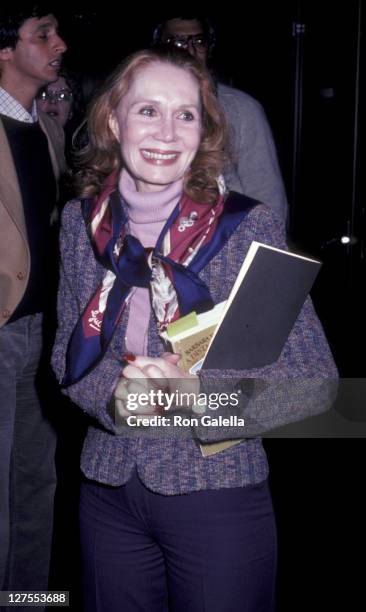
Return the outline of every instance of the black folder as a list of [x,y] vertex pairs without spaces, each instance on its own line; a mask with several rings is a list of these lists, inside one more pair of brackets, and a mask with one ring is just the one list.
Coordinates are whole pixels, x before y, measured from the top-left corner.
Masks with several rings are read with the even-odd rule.
[[321,262],[287,251],[282,250],[257,242],[253,242],[244,261],[228,301],[232,300],[226,309],[203,362],[202,369],[248,369],[262,367],[277,361],[296,320],[308,295],[321,266]]

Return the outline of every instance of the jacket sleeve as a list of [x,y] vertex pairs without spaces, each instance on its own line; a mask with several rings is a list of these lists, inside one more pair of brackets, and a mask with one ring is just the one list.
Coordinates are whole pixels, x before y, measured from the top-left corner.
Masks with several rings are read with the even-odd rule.
[[310,300],[308,299],[287,341],[279,360],[267,367],[250,370],[208,370],[200,373],[201,391],[209,397],[214,393],[234,394],[239,403],[234,410],[226,409],[221,410],[221,414],[227,417],[231,413],[243,418],[246,424],[241,428],[225,429],[199,426],[195,432],[200,441],[210,441],[228,438],[250,437],[262,434],[272,429],[316,415],[330,408],[336,397],[338,374],[325,337]]
[[[225,394],[236,393],[239,403],[231,412],[244,418],[245,424],[243,428],[238,427],[225,429],[199,425],[194,432],[201,441],[212,441],[222,439],[255,436],[277,427],[318,414],[330,408],[336,396],[338,373],[323,330],[309,297],[305,303],[285,344],[279,359],[274,363],[262,368],[247,370],[241,368],[239,362],[236,370],[206,370],[200,372],[201,391],[209,397],[211,393],[225,392]],[[253,214],[257,216],[252,238],[280,248],[286,248],[281,228],[269,211],[262,208]],[[227,416],[231,413],[229,408],[221,409],[222,415]]]
[[[67,347],[73,330],[85,305],[80,303],[80,299],[76,291],[79,273],[77,269],[78,261],[84,252],[91,248],[84,226],[80,211],[80,203],[74,200],[66,205],[63,212],[60,234],[60,249],[61,259],[60,278],[58,294],[58,327],[52,357],[52,365],[60,382],[64,376]],[[107,407],[121,372],[121,365],[109,349],[101,362],[87,375],[79,382],[64,388],[63,392],[76,404],[108,430],[114,432],[115,428],[114,421],[108,413]],[[89,259],[93,267],[90,271],[84,270],[84,274],[90,274],[94,279],[94,286],[91,291],[95,290],[96,264],[92,253]]]

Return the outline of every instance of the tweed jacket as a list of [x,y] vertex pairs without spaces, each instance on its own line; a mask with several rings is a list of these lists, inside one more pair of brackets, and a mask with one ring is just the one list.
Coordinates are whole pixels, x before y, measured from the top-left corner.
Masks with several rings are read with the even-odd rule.
[[[222,371],[208,370],[200,375],[202,385],[208,387],[220,378],[231,384],[240,380],[253,379],[257,387],[245,409],[251,425],[243,442],[209,457],[202,457],[199,446],[194,439],[177,435],[145,437],[117,435],[114,421],[107,410],[113,390],[121,373],[121,364],[118,359],[125,351],[125,334],[128,317],[128,307],[126,307],[111,343],[102,361],[84,379],[64,389],[70,398],[91,417],[90,423],[81,458],[82,471],[90,479],[116,486],[126,483],[136,466],[142,480],[151,490],[167,495],[186,493],[195,490],[243,486],[262,481],[267,477],[268,469],[266,457],[259,435],[267,429],[326,410],[334,400],[334,387],[328,383],[338,375],[325,336],[309,299],[304,306],[277,362],[264,368],[248,371],[242,370],[239,363],[236,371]],[[65,371],[65,355],[70,336],[79,316],[104,275],[104,271],[95,260],[81,215],[80,201],[74,200],[67,204],[63,212],[61,231],[61,275],[58,299],[58,329],[53,354],[53,366],[60,381]],[[209,287],[215,304],[227,298],[251,242],[255,240],[285,248],[282,228],[266,206],[259,204],[252,208],[225,245],[199,274]],[[148,341],[148,354],[156,357],[165,349],[158,335],[153,315],[151,314]],[[216,428],[208,434],[199,426],[196,433],[201,441],[223,438],[222,430]],[[298,383],[296,397],[288,393],[288,379],[294,387]]]
[[[12,314],[22,298],[26,289],[30,272],[30,256],[22,200],[18,180],[9,145],[3,125],[0,119],[0,327],[5,324],[7,320]],[[56,180],[58,180],[61,174],[65,170],[64,149],[64,138],[62,129],[47,114],[39,112],[39,120],[41,128],[47,136],[50,156]]]

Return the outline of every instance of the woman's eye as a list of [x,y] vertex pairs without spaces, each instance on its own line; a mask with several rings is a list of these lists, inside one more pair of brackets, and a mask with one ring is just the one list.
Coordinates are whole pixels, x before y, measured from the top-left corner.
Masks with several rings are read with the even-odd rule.
[[152,117],[155,113],[155,109],[151,107],[145,107],[139,110],[140,114],[141,114],[148,117]]
[[194,114],[189,111],[185,111],[181,113],[180,117],[185,121],[193,121],[194,119]]

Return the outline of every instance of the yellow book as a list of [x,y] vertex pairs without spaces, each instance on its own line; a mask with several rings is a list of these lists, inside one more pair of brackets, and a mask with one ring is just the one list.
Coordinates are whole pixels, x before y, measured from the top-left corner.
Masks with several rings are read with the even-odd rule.
[[[211,311],[197,315],[194,311],[167,326],[167,331],[162,335],[168,344],[169,342],[172,352],[182,355],[178,364],[186,373],[194,373],[198,371],[201,366],[217,326],[222,317],[226,304],[226,300],[216,305]],[[200,444],[200,449],[203,456],[207,457],[229,448],[241,442],[241,438],[234,440],[225,440],[218,442],[207,444]]]
[[218,304],[209,311],[198,315],[193,312],[168,325],[167,330],[163,335],[166,342],[170,345],[172,352],[177,353],[181,355],[181,359],[178,365],[187,373],[194,373],[198,371],[205,356],[217,325],[221,318],[226,303],[225,301]]

